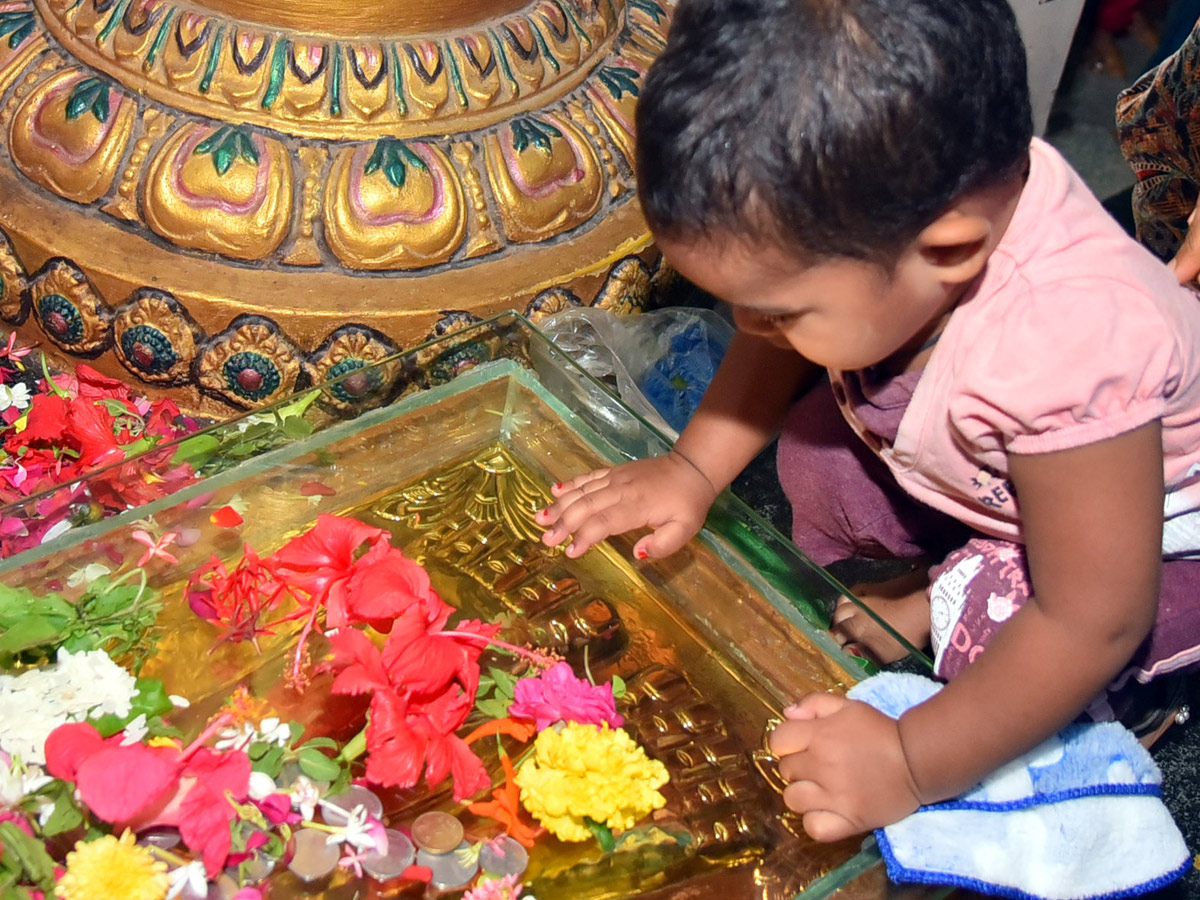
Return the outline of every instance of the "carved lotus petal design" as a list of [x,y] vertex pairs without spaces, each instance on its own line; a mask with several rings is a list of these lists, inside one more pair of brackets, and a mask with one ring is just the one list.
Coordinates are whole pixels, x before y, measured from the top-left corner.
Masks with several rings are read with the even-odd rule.
[[465,239],[466,219],[461,184],[444,152],[434,144],[383,139],[374,144],[344,150],[334,159],[325,202],[325,238],[343,264],[355,269],[412,269],[448,261]]
[[56,74],[42,83],[22,103],[12,120],[10,147],[14,162],[27,177],[62,197],[81,203],[89,203],[105,195],[111,187],[130,136],[136,105],[108,83],[78,71],[69,71]]
[[236,258],[254,260],[267,257],[277,249],[287,233],[290,222],[293,187],[291,168],[284,147],[277,141],[230,126],[218,129],[192,124],[176,131],[150,163],[143,196],[146,222],[156,233],[175,244]]
[[514,242],[541,241],[577,226],[591,217],[598,209],[603,196],[604,176],[597,153],[582,131],[562,115],[546,115],[541,117],[523,116],[486,139],[485,145],[487,170],[507,237]]

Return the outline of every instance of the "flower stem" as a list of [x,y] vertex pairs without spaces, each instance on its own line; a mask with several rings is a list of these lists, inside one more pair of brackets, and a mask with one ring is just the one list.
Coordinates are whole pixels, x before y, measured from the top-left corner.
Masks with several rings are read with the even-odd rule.
[[367,743],[366,734],[367,728],[366,726],[344,745],[339,753],[337,759],[345,762],[349,762],[354,760],[361,756],[365,751],[367,747]]
[[223,713],[210,721],[204,730],[183,752],[180,760],[187,760],[218,731],[233,721],[234,717],[229,713]]
[[506,651],[525,659],[538,667],[547,668],[554,665],[556,661],[544,654],[494,638],[489,638],[476,633],[450,630],[435,632],[433,636],[451,638],[472,641]]

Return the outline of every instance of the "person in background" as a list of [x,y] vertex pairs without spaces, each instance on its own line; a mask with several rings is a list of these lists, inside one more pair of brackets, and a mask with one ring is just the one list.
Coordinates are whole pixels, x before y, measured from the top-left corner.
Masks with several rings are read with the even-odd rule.
[[[917,645],[931,643],[944,690],[894,721],[862,703],[826,693],[797,698],[771,737],[790,804],[817,840],[833,840],[898,821],[922,805],[957,795],[1081,715],[1111,719],[1126,688],[1200,663],[1200,304],[1160,262],[1123,232],[1056,151],[1033,137],[1024,48],[1006,0],[682,0],[665,51],[649,71],[637,109],[639,196],[663,256],[686,278],[730,304],[739,332],[695,416],[667,455],[584,474],[555,487],[555,501],[538,515],[545,541],[575,558],[609,534],[648,527],[633,548],[638,558],[670,555],[697,532],[713,499],[780,429],[780,476],[794,508],[794,537],[819,563],[857,554],[919,556],[916,578],[866,591],[862,597]],[[859,607],[847,600],[835,613],[834,632],[884,661],[898,650]],[[794,399],[824,371],[831,382]]]
[[1200,272],[1200,230],[1189,230],[1196,219],[1197,200],[1200,195],[1200,25],[1194,17],[1192,30],[1178,50],[1120,94],[1115,108],[1120,149],[1135,173],[1132,203],[1137,239],[1172,267],[1181,282],[1194,282]]

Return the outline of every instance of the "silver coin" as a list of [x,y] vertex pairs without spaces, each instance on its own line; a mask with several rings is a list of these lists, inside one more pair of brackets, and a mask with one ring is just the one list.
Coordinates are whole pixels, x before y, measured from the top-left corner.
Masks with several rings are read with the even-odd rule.
[[359,785],[351,785],[348,790],[336,796],[326,798],[322,807],[322,815],[327,824],[337,826],[345,824],[351,813],[361,805],[372,818],[382,819],[383,805],[379,797],[368,789]]
[[510,836],[503,836],[498,839],[484,843],[479,856],[479,866],[484,873],[500,877],[511,875],[521,875],[528,866],[528,853],[525,847]]
[[371,851],[362,861],[362,867],[370,875],[380,881],[386,881],[400,875],[413,863],[415,852],[412,842],[401,832],[387,828],[388,848],[386,855]]
[[336,868],[340,855],[339,845],[326,843],[327,836],[324,832],[313,829],[300,829],[294,836],[294,854],[287,868],[303,881],[314,881],[327,875]]
[[447,853],[435,853],[425,850],[418,850],[416,857],[416,864],[429,868],[432,874],[431,885],[440,890],[447,890],[464,886],[472,880],[478,871],[478,862],[476,857],[469,852],[471,845],[463,840],[456,849]]

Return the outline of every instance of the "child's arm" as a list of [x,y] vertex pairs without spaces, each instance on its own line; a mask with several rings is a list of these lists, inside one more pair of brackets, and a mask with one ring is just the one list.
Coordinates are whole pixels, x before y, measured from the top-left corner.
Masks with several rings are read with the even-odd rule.
[[555,488],[556,501],[538,516],[538,523],[549,526],[542,540],[553,547],[572,535],[567,555],[575,557],[609,535],[649,526],[653,533],[639,541],[634,551],[640,556],[661,557],[676,551],[700,529],[713,500],[770,440],[779,427],[802,381],[819,370],[793,351],[775,346],[758,337],[737,332],[697,411],[671,451],[664,455],[586,474]]
[[782,757],[780,771],[792,783],[784,796],[790,806],[805,814],[805,827],[816,839],[831,840],[894,822],[921,805],[961,794],[995,769],[1033,747],[1072,720],[1128,662],[1153,625],[1157,606],[1163,503],[1161,427],[1157,421],[1128,433],[1074,450],[1010,457],[1010,473],[1019,503],[1034,595],[1000,630],[979,658],[936,696],[907,712],[896,724],[862,704],[824,695],[806,698],[772,737],[772,746]]

